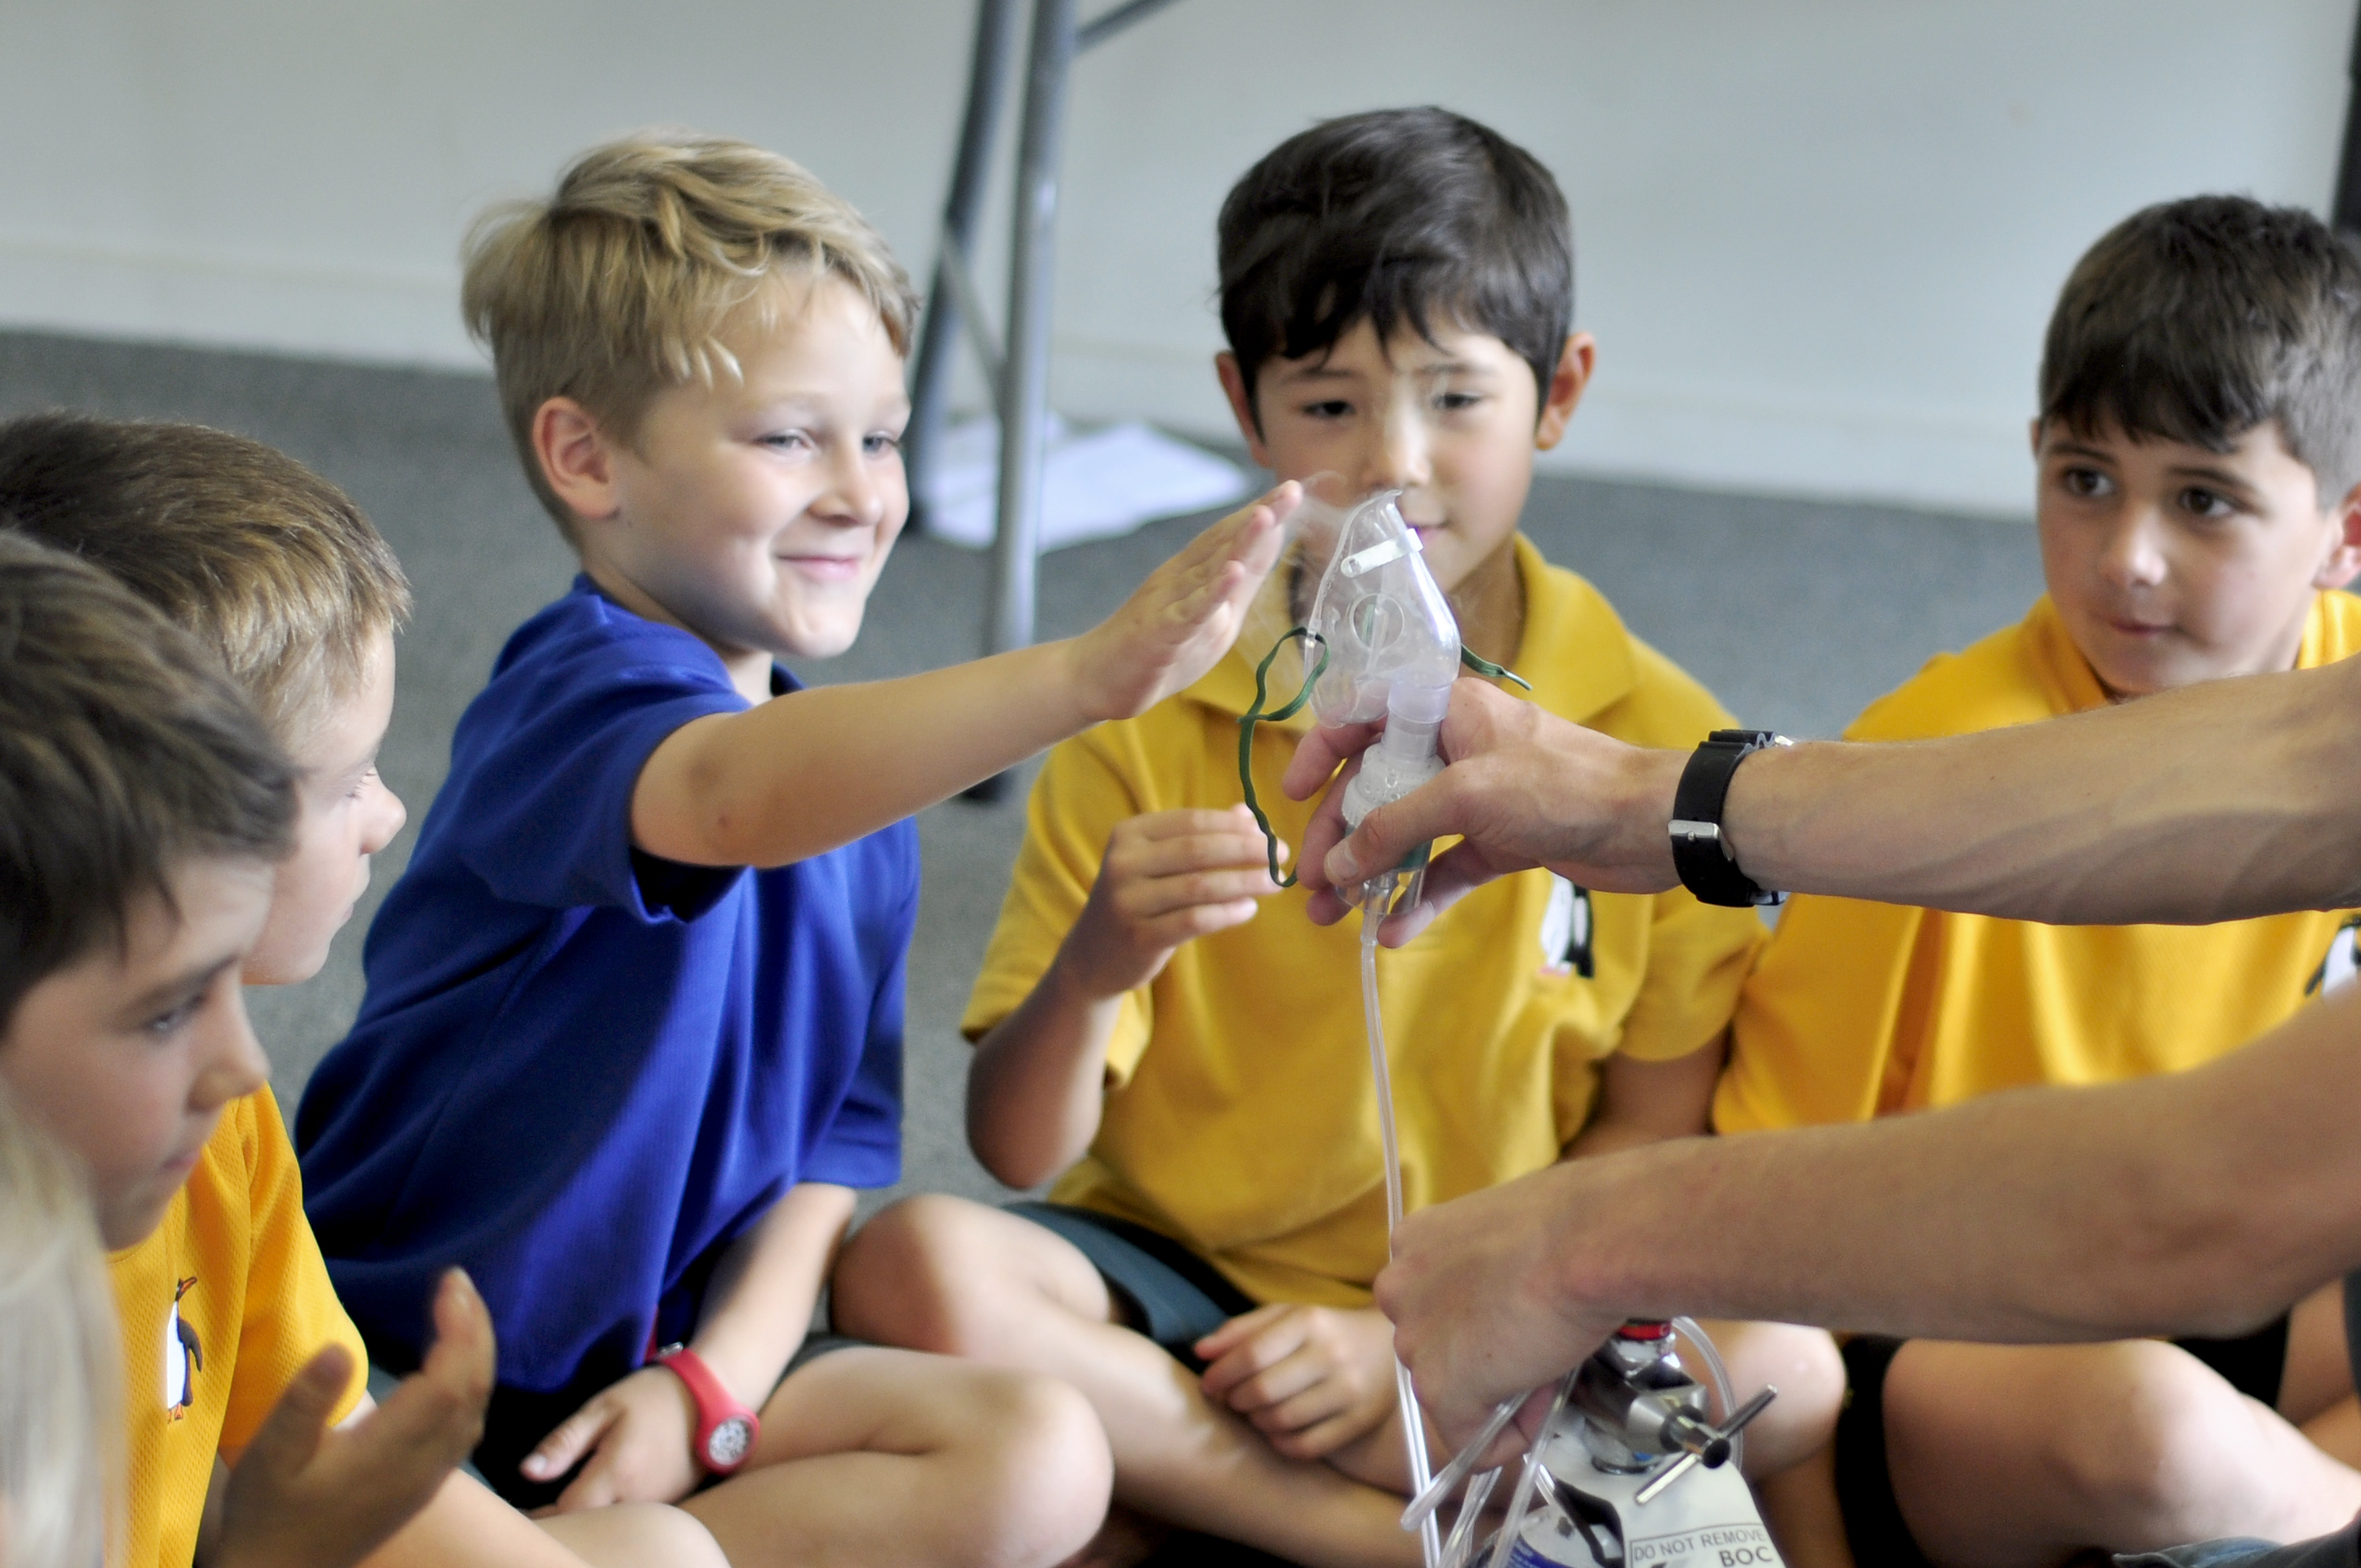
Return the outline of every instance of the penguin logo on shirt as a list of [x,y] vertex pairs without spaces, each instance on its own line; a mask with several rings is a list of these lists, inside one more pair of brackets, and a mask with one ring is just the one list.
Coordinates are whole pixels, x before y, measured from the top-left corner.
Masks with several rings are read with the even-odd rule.
[[198,1333],[181,1317],[179,1302],[198,1281],[192,1277],[177,1282],[173,1303],[166,1322],[163,1346],[164,1394],[168,1417],[178,1420],[192,1402],[194,1379],[203,1368],[203,1350]]
[[1594,927],[1591,896],[1588,891],[1553,872],[1550,897],[1541,923],[1540,933],[1543,974],[1551,976],[1577,975],[1585,980],[1595,979],[1595,962],[1592,943]]
[[2361,915],[2347,916],[2336,930],[2325,955],[2305,987],[2305,995],[2329,994],[2352,982],[2361,972]]

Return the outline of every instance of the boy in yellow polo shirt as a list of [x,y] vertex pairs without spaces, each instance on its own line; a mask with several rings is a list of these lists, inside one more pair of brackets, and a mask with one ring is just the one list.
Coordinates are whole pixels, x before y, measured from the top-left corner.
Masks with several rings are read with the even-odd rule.
[[[260,865],[269,915],[225,979],[281,985],[308,979],[368,883],[370,856],[385,848],[405,809],[377,775],[394,692],[394,634],[409,609],[409,590],[398,561],[354,501],[301,464],[264,444],[222,431],[56,413],[0,423],[0,530],[44,542],[104,571],[179,625],[232,675],[294,768],[293,849]],[[367,1409],[362,1351],[302,1210],[299,1172],[266,1065],[239,1014],[193,1090],[213,1119],[202,1149],[174,1163],[185,1179],[159,1222],[108,1260],[126,1357],[129,1566],[359,1560],[325,1550],[351,1523],[331,1508],[230,1508],[209,1506],[209,1494],[265,1497],[253,1449],[269,1410],[304,1394],[316,1420],[352,1420]],[[647,1504],[535,1523],[446,1464],[407,1507],[372,1525],[370,1568],[578,1568],[660,1558],[675,1568],[721,1561],[703,1528],[681,1512]],[[136,1120],[116,1087],[59,1080],[104,1135]],[[489,1376],[491,1326],[470,1290],[453,1297],[448,1280],[435,1311],[469,1317]],[[325,1343],[343,1350],[346,1376],[309,1387],[303,1368]],[[382,1514],[374,1482],[349,1471],[337,1487]],[[257,1555],[240,1538],[278,1531],[294,1558]],[[307,1542],[286,1541],[285,1524],[300,1515],[331,1528]]]
[[[27,1116],[71,1151],[85,1177],[118,1291],[152,1282],[163,1292],[153,1311],[124,1296],[131,1510],[107,1557],[134,1568],[179,1568],[190,1562],[218,1451],[239,1457],[208,1561],[230,1568],[341,1568],[358,1561],[437,1493],[471,1441],[493,1373],[489,1319],[461,1275],[446,1278],[434,1311],[442,1340],[423,1370],[376,1412],[336,1432],[323,1430],[361,1402],[359,1340],[339,1309],[302,1219],[283,1131],[245,1108],[267,1071],[240,1003],[239,970],[272,909],[272,876],[296,826],[295,773],[240,695],[195,641],[93,566],[0,528],[0,1081]],[[85,1453],[83,1461],[114,1472],[119,1456]],[[119,1430],[102,1416],[85,1432]]]
[[[1202,680],[1146,715],[1055,748],[1031,798],[1028,836],[964,1025],[979,1044],[968,1097],[970,1139],[985,1166],[1014,1187],[1058,1177],[1049,1203],[1001,1211],[941,1196],[906,1200],[857,1236],[833,1283],[838,1326],[863,1336],[1056,1372],[1093,1399],[1115,1456],[1117,1499],[1148,1519],[1241,1541],[1301,1563],[1415,1562],[1418,1543],[1397,1526],[1407,1476],[1386,1324],[1368,1288],[1387,1257],[1385,1191],[1352,928],[1316,928],[1268,876],[1263,842],[1239,800],[1238,731],[1262,649],[1242,646]],[[1689,747],[1727,719],[1707,691],[1626,630],[1601,595],[1516,534],[1535,453],[1560,439],[1592,368],[1592,340],[1571,331],[1571,233],[1556,183],[1530,155],[1460,115],[1419,109],[1334,120],[1286,142],[1243,178],[1221,215],[1224,387],[1254,456],[1286,478],[1332,472],[1359,488],[1394,488],[1472,652],[1517,670],[1549,710],[1645,745]],[[1415,1209],[1542,1168],[1570,1152],[1703,1129],[1728,1013],[1763,931],[1752,911],[1707,908],[1682,890],[1653,897],[1592,894],[1537,872],[1492,884],[1378,968],[1401,1124],[1406,1202]],[[1310,816],[1277,788],[1306,718],[1257,734],[1252,766],[1280,835],[1295,838]],[[1794,1444],[1780,1424],[1812,1420],[1811,1378],[1782,1365],[1778,1420],[1748,1451],[1767,1470]],[[1820,1340],[1825,1411],[1833,1412],[1836,1358]]]
[[[2046,594],[2023,621],[1926,669],[1861,714],[1849,739],[1905,740],[2037,721],[2202,680],[2324,663],[2361,652],[2361,601],[2337,592],[2361,564],[2361,265],[2308,213],[2202,197],[2143,210],[2101,239],[2068,280],[2048,332],[2034,438]],[[1862,1563],[2056,1563],[2086,1548],[2125,1552],[2229,1535],[2295,1540],[2342,1526],[2361,1504],[2361,1414],[2354,1404],[2336,1286],[2242,1341],[2028,1348],[1854,1340],[1845,1349],[1854,1391],[1837,1441],[1837,1474],[1854,1555]],[[2020,1084],[2102,1082],[2198,1065],[2262,1034],[2354,971],[2354,912],[2300,914],[2201,927],[2060,927],[1806,895],[1794,901],[1742,997],[1714,1116],[1722,1132],[1849,1120],[1946,1104]]]

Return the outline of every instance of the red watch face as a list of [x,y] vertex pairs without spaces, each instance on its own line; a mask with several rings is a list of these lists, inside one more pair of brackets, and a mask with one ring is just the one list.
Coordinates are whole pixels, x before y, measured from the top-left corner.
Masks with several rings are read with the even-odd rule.
[[706,1440],[706,1457],[708,1467],[720,1474],[733,1470],[743,1463],[751,1448],[752,1434],[752,1424],[741,1415],[723,1418],[712,1428]]

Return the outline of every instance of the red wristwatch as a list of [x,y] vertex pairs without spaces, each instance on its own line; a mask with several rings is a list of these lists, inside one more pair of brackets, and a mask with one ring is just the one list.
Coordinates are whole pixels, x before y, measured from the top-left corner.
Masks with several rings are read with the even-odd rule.
[[677,1343],[661,1349],[654,1361],[677,1375],[688,1390],[697,1409],[697,1427],[692,1446],[695,1457],[708,1471],[718,1475],[730,1475],[744,1464],[760,1433],[757,1413],[735,1400],[697,1353]]

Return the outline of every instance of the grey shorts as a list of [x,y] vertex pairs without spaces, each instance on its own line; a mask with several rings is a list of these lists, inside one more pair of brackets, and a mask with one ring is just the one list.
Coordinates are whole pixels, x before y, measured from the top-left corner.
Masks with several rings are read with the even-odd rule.
[[1204,1259],[1172,1239],[1135,1223],[1079,1207],[1019,1201],[1006,1205],[1006,1211],[1051,1231],[1079,1249],[1103,1277],[1129,1326],[1199,1373],[1206,1365],[1193,1352],[1194,1343],[1235,1317],[1255,1310],[1257,1304]]

